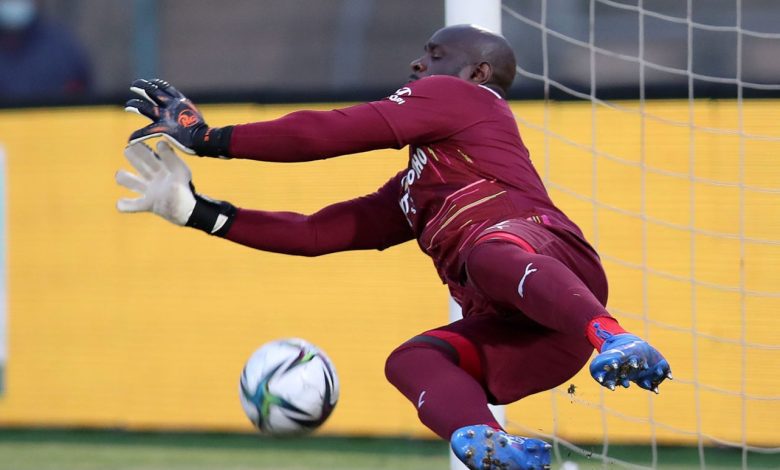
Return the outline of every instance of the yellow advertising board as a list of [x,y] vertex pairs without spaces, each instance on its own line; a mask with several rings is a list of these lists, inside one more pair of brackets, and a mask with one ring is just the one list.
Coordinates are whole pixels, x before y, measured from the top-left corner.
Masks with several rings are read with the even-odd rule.
[[[401,341],[447,321],[447,293],[426,258],[412,242],[380,252],[353,252],[308,259],[260,252],[172,225],[149,214],[119,215],[113,204],[127,194],[112,181],[115,170],[127,166],[121,154],[126,136],[143,121],[114,107],[13,110],[0,111],[0,140],[6,152],[7,363],[0,405],[0,426],[79,426],[134,429],[252,431],[238,402],[238,377],[245,360],[263,342],[282,337],[303,337],[323,348],[335,362],[341,381],[341,400],[322,434],[433,436],[417,420],[414,408],[383,378],[384,359]],[[507,407],[509,426],[556,433],[573,440],[641,442],[652,434],[664,442],[695,441],[697,433],[740,442],[743,428],[750,443],[779,443],[780,406],[776,398],[779,359],[778,266],[780,260],[779,141],[745,138],[746,134],[767,134],[777,102],[748,102],[739,111],[734,102],[680,102],[623,103],[624,110],[577,103],[516,103],[514,107],[524,139],[556,202],[571,214],[601,251],[611,282],[610,308],[627,328],[647,337],[667,354],[678,380],[664,386],[661,396],[653,397],[635,388],[612,393],[601,390],[585,372],[572,379],[574,395],[564,387]],[[405,151],[388,150],[304,164],[278,164],[188,157],[198,191],[243,207],[310,213],[328,204],[372,192],[407,164]],[[298,108],[290,106],[204,106],[211,126],[270,119]],[[740,125],[744,133],[711,131]]]

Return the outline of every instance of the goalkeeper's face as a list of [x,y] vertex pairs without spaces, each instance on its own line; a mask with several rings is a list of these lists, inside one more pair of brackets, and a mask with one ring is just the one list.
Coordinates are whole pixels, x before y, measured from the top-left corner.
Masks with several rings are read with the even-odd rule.
[[430,38],[424,47],[424,54],[410,64],[412,71],[410,78],[414,80],[433,75],[444,75],[455,76],[468,79],[468,64],[472,62],[469,45],[464,43],[458,34],[441,30]]
[[471,25],[457,25],[441,29],[435,33],[424,46],[424,54],[410,63],[411,70],[410,81],[434,75],[444,75],[453,76],[479,84],[492,85],[501,92],[506,92],[514,76],[515,68],[514,54],[504,38],[487,30]]

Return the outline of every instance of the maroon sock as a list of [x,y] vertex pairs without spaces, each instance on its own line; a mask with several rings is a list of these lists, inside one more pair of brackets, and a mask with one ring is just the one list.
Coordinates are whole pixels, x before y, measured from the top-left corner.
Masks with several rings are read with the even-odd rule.
[[601,316],[590,320],[586,329],[586,334],[589,341],[599,353],[603,344],[608,338],[616,334],[627,333],[627,331],[622,328],[615,319],[610,316]]
[[430,344],[421,342],[409,342],[396,349],[388,358],[385,371],[387,378],[417,409],[420,420],[437,435],[448,441],[455,430],[468,425],[485,424],[497,429],[502,429],[489,409],[486,393],[478,381],[458,365],[452,357]]

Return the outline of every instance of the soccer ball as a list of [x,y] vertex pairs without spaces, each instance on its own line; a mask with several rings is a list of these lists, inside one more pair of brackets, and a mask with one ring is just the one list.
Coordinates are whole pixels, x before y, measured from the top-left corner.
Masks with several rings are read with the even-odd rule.
[[332,412],[338,400],[339,392],[338,378],[332,363],[325,353],[309,342],[298,338],[290,338],[270,342],[257,349],[248,360],[242,372],[239,384],[239,394],[242,406],[248,418],[259,431],[265,434],[279,436],[305,434],[322,425]]

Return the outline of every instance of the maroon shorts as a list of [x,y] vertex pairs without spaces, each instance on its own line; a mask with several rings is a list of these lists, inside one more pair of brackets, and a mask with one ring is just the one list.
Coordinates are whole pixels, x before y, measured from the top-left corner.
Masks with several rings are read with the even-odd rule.
[[[556,387],[573,377],[586,363],[594,350],[587,340],[584,331],[580,334],[566,333],[549,329],[527,318],[520,312],[507,312],[505,308],[494,305],[467,281],[456,293],[467,317],[422,334],[445,341],[457,351],[460,364],[483,384],[492,403],[499,404],[511,403],[526,396]],[[485,230],[474,244],[497,238],[516,244],[528,252],[554,257],[571,270],[604,306],[607,299],[607,282],[597,254],[588,244],[577,235],[567,230],[547,226],[527,220],[511,220]],[[470,248],[463,251],[462,263],[466,261]]]
[[479,235],[475,237],[472,245],[461,252],[459,264],[464,265],[472,248],[480,243],[494,238],[498,238],[516,244],[526,251],[548,256],[556,259],[561,262],[573,272],[583,282],[602,304],[606,305],[608,293],[607,280],[598,255],[592,247],[581,237],[570,230],[525,219],[512,219],[487,228]]

